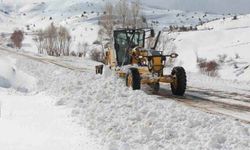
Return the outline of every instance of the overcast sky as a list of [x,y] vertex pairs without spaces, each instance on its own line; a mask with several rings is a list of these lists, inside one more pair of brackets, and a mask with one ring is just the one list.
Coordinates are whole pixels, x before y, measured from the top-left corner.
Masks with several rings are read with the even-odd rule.
[[[205,12],[222,13],[250,13],[250,0],[141,0],[142,3],[146,3],[148,5],[155,6],[159,8],[170,9],[177,9],[191,11],[201,11]],[[20,3],[27,2],[46,1],[54,1],[52,0],[2,0],[5,2],[13,3],[18,2],[22,2]],[[91,1],[89,0],[75,0],[78,1]],[[66,0],[60,0],[63,1],[68,1]]]
[[177,9],[192,11],[202,11],[218,13],[250,13],[250,0],[144,0],[148,5],[152,5],[156,6],[160,8]]

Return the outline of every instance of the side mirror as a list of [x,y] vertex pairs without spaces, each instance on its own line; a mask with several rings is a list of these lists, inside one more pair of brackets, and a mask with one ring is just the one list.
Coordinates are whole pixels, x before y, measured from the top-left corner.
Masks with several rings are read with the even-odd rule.
[[153,29],[150,30],[150,35],[151,37],[155,37],[155,33]]

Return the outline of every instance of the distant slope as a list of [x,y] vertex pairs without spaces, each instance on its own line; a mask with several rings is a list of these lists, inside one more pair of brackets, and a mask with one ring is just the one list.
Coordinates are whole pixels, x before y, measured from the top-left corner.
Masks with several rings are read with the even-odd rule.
[[[141,3],[146,6],[153,7],[151,8],[170,9],[175,9],[187,11],[198,11],[216,13],[250,13],[249,4],[250,6],[250,1],[248,0],[194,0],[190,1],[186,0],[154,0],[156,1],[148,0],[141,0]],[[118,0],[83,0],[79,1],[69,0],[64,1],[58,0],[28,0],[22,1],[8,0],[8,1],[4,3],[12,4],[17,3],[18,6],[25,4],[28,4],[36,2],[45,2],[54,3],[57,8],[59,9],[66,6],[66,3],[69,7],[72,2],[74,3],[77,2],[80,4],[77,6],[82,6],[80,5],[86,3],[91,3],[98,4],[102,5],[103,2],[109,1],[113,3]]]
[[238,20],[233,20],[230,18],[223,20],[223,19],[207,23],[200,27],[200,29],[204,29],[209,28],[213,30],[206,30],[187,32],[177,33],[179,34],[174,33],[171,35],[176,37],[174,42],[177,48],[177,52],[180,54],[179,61],[188,71],[197,72],[198,70],[196,59],[196,54],[200,57],[208,60],[212,60],[219,61],[219,55],[225,55],[226,57],[224,61],[220,66],[219,71],[219,76],[225,79],[240,80],[250,81],[250,67],[246,67],[250,65],[250,42],[249,37],[250,33],[250,29],[249,25],[250,21],[250,15],[240,16]]
[[191,0],[155,0],[153,3],[152,0],[143,0],[143,3],[147,4],[148,6],[165,9],[177,9],[189,11],[199,11],[217,13],[250,13],[249,4],[250,6],[250,1],[248,0]]

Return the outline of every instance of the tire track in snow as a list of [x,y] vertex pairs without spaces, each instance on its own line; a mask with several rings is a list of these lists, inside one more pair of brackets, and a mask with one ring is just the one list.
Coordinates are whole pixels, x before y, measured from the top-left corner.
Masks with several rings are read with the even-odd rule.
[[55,60],[47,58],[35,56],[30,55],[14,51],[1,47],[0,46],[0,50],[8,53],[14,54],[20,56],[21,56],[37,61],[44,63],[48,63],[56,65],[60,67],[68,69],[74,71],[84,72],[89,71],[94,71],[94,69],[85,68],[77,67],[67,64],[63,63],[60,61]]
[[[250,103],[248,102],[240,103],[236,103],[239,101],[233,100],[232,102],[232,98],[228,98],[228,103],[227,101],[223,101],[219,100],[222,98],[216,96],[211,93],[209,94],[203,93],[199,90],[193,91],[188,88],[186,92],[185,96],[173,96],[170,89],[166,87],[168,86],[163,85],[164,89],[162,87],[158,93],[153,93],[151,88],[147,86],[143,86],[143,91],[150,95],[155,95],[160,100],[173,100],[184,105],[195,108],[208,113],[214,114],[218,114],[230,117],[245,123],[250,124]],[[194,94],[195,91],[198,94]]]
[[[158,96],[158,99],[163,100],[173,100],[191,107],[196,108],[208,113],[216,114],[220,114],[231,117],[237,120],[250,124],[250,103],[236,98],[233,98],[233,94],[234,95],[238,93],[228,93],[221,91],[215,91],[209,92],[205,89],[194,88],[192,87],[188,87],[187,91],[185,96],[181,97],[177,96],[173,96],[170,89],[166,88],[168,86],[164,85],[162,86],[165,88],[161,88],[158,94],[153,93],[151,88],[144,86],[143,89],[147,94],[152,95]],[[73,71],[85,72],[88,71],[94,71],[94,69],[85,68],[81,68],[70,65],[68,65],[59,61],[53,60],[51,59],[34,56],[29,55],[13,51],[0,47],[0,50],[9,53],[28,58],[37,61],[44,63],[50,63],[58,66],[64,68],[69,69]],[[231,100],[229,101],[237,102],[235,103],[229,103],[225,101],[220,101],[215,99],[224,99],[222,98]],[[249,95],[243,95],[237,94],[246,99],[247,99]],[[225,94],[221,95],[219,95],[223,92]],[[238,102],[243,102],[241,103],[237,103]],[[248,105],[243,105],[246,104]]]

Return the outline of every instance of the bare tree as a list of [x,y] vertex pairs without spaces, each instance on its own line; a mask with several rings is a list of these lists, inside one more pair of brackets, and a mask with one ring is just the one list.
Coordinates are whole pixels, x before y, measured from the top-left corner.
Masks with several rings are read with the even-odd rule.
[[120,0],[117,4],[116,8],[117,10],[118,16],[122,17],[121,18],[122,27],[126,27],[128,23],[129,18],[128,20],[128,18],[130,10],[129,11],[129,6],[127,0]]
[[65,56],[69,56],[69,52],[71,41],[71,37],[68,30],[65,27],[61,26],[60,26],[58,30],[58,50],[59,54],[61,54]]
[[111,39],[112,35],[112,32],[114,27],[113,12],[114,14],[113,9],[114,9],[113,5],[109,2],[108,1],[105,5],[104,10],[105,14],[101,17],[100,22],[101,26],[102,25],[106,32],[107,36],[109,36]]
[[43,45],[45,37],[43,30],[39,30],[37,33],[36,37],[33,38],[33,39],[35,42],[38,49],[38,53],[41,54],[45,53],[44,52],[44,43]]
[[51,25],[48,27],[47,28],[45,31],[45,49],[47,50],[47,54],[51,56],[59,56],[58,52],[57,51],[57,44],[56,46],[57,42],[56,43],[57,39],[57,29],[52,22]]
[[141,22],[140,14],[141,8],[140,0],[134,0],[131,7],[132,19],[132,25],[134,28],[138,27],[139,23],[138,25],[139,20]]
[[16,48],[20,49],[22,46],[22,42],[24,39],[24,35],[22,31],[20,30],[15,30],[12,34],[10,40],[11,38],[11,40]]
[[69,31],[64,27],[63,26],[57,27],[52,23],[52,24],[43,31],[44,30],[39,30],[37,33],[36,37],[32,39],[36,42],[36,43],[38,50],[39,53],[44,53],[44,50],[46,50],[46,53],[51,56],[59,56],[63,55],[65,56],[69,56],[70,54],[71,37]]
[[107,2],[104,8],[104,13],[100,18],[99,23],[103,28],[105,32],[103,32],[102,27],[100,30],[98,34],[103,37],[108,36],[111,41],[112,39],[113,33],[113,29],[119,27],[124,27],[122,28],[129,27],[138,28],[147,26],[147,22],[146,17],[141,14],[142,10],[140,0],[134,0],[130,3],[128,3],[128,0],[119,0],[118,3],[114,4]]
[[[102,47],[102,48],[103,56],[105,51],[104,45],[105,39],[104,41],[105,35],[104,29],[103,31],[101,28],[98,32],[98,40],[99,40]],[[108,43],[110,42],[109,40]]]

